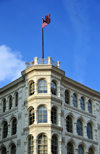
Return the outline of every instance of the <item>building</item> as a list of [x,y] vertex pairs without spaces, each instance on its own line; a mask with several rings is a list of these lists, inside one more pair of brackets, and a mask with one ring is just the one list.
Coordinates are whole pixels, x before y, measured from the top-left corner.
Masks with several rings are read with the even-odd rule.
[[60,62],[55,62],[49,56],[48,59],[38,59],[36,56],[31,63],[26,62],[26,69],[21,72],[22,76],[16,80],[7,85],[0,89],[0,154],[100,154],[100,93],[81,84],[65,76],[65,72],[60,69]]

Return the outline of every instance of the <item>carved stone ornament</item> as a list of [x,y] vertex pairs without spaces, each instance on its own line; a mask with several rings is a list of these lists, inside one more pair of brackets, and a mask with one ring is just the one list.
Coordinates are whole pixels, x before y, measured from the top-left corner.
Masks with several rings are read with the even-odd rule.
[[17,146],[19,147],[21,144],[21,140],[17,140]]
[[62,144],[65,144],[65,137],[62,137]]
[[65,111],[61,110],[61,116],[64,117],[64,112]]
[[21,117],[21,113],[18,114],[18,118],[20,121]]

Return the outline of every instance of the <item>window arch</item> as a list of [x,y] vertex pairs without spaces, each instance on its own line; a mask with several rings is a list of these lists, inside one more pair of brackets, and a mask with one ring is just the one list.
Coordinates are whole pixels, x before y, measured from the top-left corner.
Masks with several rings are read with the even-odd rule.
[[16,134],[17,130],[17,119],[15,118],[13,118],[12,123],[12,135]]
[[3,112],[7,111],[6,110],[6,99],[4,97],[3,102]]
[[6,138],[8,134],[8,125],[6,121],[3,123],[3,138]]
[[82,123],[79,119],[77,122],[77,131],[78,135],[82,136],[83,135],[82,124]]
[[72,133],[73,126],[72,123],[72,118],[69,116],[67,116],[66,119],[66,126],[67,132],[71,132]]
[[87,135],[89,139],[92,139],[92,128],[91,124],[88,123],[87,126]]
[[34,108],[31,108],[29,111],[29,125],[32,125],[33,124],[35,119]]
[[57,88],[56,83],[57,82],[53,81],[51,83],[51,93],[54,95],[58,94],[57,93]]
[[11,154],[16,154],[16,148],[15,144],[12,144],[11,147]]
[[66,89],[65,94],[65,103],[69,104],[69,93]]
[[74,149],[73,144],[69,142],[67,145],[67,154],[74,154]]
[[38,113],[38,122],[41,123],[47,123],[47,108],[45,106],[41,106],[40,108],[39,106]]
[[89,148],[88,153],[89,154],[94,154],[94,152],[92,148]]
[[6,148],[4,146],[1,150],[1,154],[7,154]]
[[13,108],[12,107],[12,96],[10,94],[9,101],[9,109]]
[[42,79],[42,80],[39,81],[38,86],[38,93],[47,93],[47,81]]
[[31,134],[28,138],[28,154],[33,154],[34,152],[34,138]]
[[52,154],[58,154],[58,137],[55,135],[53,135],[52,138],[52,144],[51,142],[52,146],[51,145],[52,149],[50,150],[52,150]]
[[48,145],[47,142],[48,144],[47,140],[47,136],[45,134],[41,134],[38,138],[38,154],[47,154],[48,152],[48,147],[47,149]]
[[78,147],[78,154],[84,154],[84,150],[82,146],[80,144]]
[[81,97],[80,102],[80,106],[82,110],[85,110],[85,105],[83,97]]
[[15,95],[15,106],[18,106],[18,91]]
[[56,107],[52,107],[51,114],[51,118],[52,124],[57,124],[57,111]]
[[90,100],[88,102],[88,109],[89,113],[92,113],[92,104]]
[[76,107],[77,107],[77,98],[76,94],[73,94],[73,106]]
[[29,95],[33,95],[35,92],[35,83],[33,82],[31,82],[29,86]]

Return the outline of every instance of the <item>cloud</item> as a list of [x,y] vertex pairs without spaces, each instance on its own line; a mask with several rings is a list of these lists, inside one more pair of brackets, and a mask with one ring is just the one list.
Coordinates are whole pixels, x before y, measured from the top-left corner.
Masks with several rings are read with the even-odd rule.
[[21,56],[20,52],[16,51],[14,51],[9,47],[8,47],[5,45],[1,45],[0,48],[0,81],[5,81],[6,79],[12,81],[16,79],[21,76],[21,71],[25,69],[25,62],[21,60]]

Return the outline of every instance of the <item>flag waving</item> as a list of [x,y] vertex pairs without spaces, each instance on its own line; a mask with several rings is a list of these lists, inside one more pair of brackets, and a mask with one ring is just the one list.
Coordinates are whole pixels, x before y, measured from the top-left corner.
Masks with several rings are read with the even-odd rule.
[[43,19],[42,28],[43,28],[48,25],[51,21],[50,16],[50,14],[48,14],[47,16],[46,14],[44,21]]

